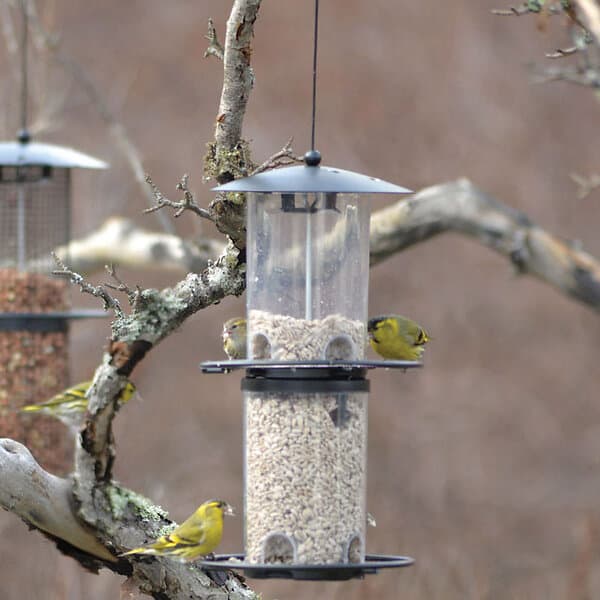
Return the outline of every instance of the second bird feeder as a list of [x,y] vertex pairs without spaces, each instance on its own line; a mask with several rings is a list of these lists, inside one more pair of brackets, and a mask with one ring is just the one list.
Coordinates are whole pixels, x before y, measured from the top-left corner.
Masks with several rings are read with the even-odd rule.
[[[30,141],[28,134],[23,129],[17,141],[0,143],[0,435],[25,442],[44,467],[58,473],[68,472],[72,445],[61,424],[51,418],[18,414],[18,409],[27,404],[43,401],[65,388],[69,382],[68,327],[70,319],[104,316],[104,311],[71,310],[67,283],[50,274],[55,265],[51,255],[52,250],[66,252],[71,236],[71,173],[74,168],[105,169],[106,163],[70,148]],[[69,261],[65,253],[62,260]]]

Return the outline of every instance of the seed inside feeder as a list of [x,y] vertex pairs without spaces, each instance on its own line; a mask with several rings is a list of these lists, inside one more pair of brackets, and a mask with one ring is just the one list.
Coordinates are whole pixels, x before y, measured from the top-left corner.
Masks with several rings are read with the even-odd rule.
[[275,314],[254,309],[249,312],[249,329],[252,342],[251,347],[252,359],[270,358],[278,361],[311,360],[358,360],[364,357],[366,333],[364,322],[353,320],[338,314],[329,315],[322,319],[302,319],[280,314]]
[[[358,562],[363,559],[366,521],[365,500],[366,476],[367,392],[335,394],[303,394],[245,391],[246,419],[246,528],[245,532],[247,560],[254,563],[319,564]],[[343,408],[343,427],[335,422],[331,415]]]

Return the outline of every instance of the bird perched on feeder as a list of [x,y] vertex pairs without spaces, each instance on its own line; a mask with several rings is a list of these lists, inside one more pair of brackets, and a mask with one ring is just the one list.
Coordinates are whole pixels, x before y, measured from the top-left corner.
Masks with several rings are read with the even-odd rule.
[[120,555],[147,554],[159,556],[169,556],[182,562],[191,561],[209,554],[213,552],[221,541],[222,535],[224,514],[234,515],[233,509],[227,502],[220,500],[209,500],[201,505],[191,516],[169,534],[160,537],[154,542],[131,550]]
[[[70,428],[77,429],[81,426],[83,419],[88,407],[88,399],[86,395],[92,383],[90,380],[75,385],[63,391],[44,402],[37,404],[26,405],[20,409],[20,412],[27,413],[38,413],[54,417],[60,420]],[[124,404],[134,395],[136,388],[132,382],[128,381],[118,397],[119,404]]]
[[425,350],[424,346],[430,339],[426,331],[411,319],[398,315],[385,315],[368,319],[368,333],[371,346],[379,355],[386,359],[405,360],[420,360]]
[[247,359],[246,342],[247,331],[246,318],[236,317],[228,320],[224,323],[222,335],[224,350],[230,360],[235,359]]

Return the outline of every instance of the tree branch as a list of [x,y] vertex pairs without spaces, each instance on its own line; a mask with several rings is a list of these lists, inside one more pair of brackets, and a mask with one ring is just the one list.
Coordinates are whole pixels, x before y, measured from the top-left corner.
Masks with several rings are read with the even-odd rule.
[[577,198],[581,200],[585,198],[599,187],[600,187],[600,175],[594,175],[587,177],[574,173],[573,172],[570,176],[572,180],[577,186]]
[[63,277],[70,280],[74,285],[78,285],[82,293],[87,293],[91,295],[102,299],[105,310],[113,309],[116,316],[120,317],[125,316],[118,300],[112,296],[100,285],[94,286],[84,280],[82,276],[67,267],[56,254],[52,254],[59,268],[53,271],[52,274]]
[[373,214],[371,221],[371,264],[376,264],[395,253],[444,232],[453,231],[473,237],[481,243],[507,257],[519,273],[533,275],[579,301],[600,311],[600,264],[590,255],[536,226],[525,214],[503,204],[479,189],[466,179],[424,189],[408,200],[404,200]]
[[161,209],[166,206],[176,209],[174,215],[176,219],[188,210],[203,218],[214,221],[209,211],[199,206],[196,202],[193,194],[188,188],[189,174],[184,174],[179,182],[176,186],[177,190],[183,191],[184,195],[182,200],[178,201],[172,201],[164,196],[160,190],[154,183],[149,175],[144,176],[146,183],[150,186],[154,200],[154,205],[144,210],[144,213],[151,213]]
[[215,56],[218,60],[223,60],[224,55],[224,51],[223,47],[218,40],[217,33],[212,18],[208,18],[208,32],[205,38],[210,42],[204,54],[204,58],[211,56]]
[[595,0],[573,0],[579,8],[583,23],[586,28],[594,37],[597,44],[600,44],[600,8],[598,4]]
[[[0,487],[0,506],[20,516],[26,523],[42,532],[55,543],[60,551],[76,559],[85,567],[95,572],[104,567],[129,577],[128,584],[139,588],[142,592],[171,600],[256,600],[256,595],[230,573],[224,572],[225,583],[218,587],[213,585],[209,576],[191,564],[182,564],[172,560],[136,560],[128,561],[118,558],[97,540],[96,535],[75,516],[75,501],[72,493],[73,481],[59,478],[42,469],[24,445],[3,437],[0,441],[0,474],[3,483]],[[95,534],[110,524],[111,547],[116,554],[157,536],[161,528],[173,525],[164,512],[144,498],[119,486],[107,484],[97,496],[96,507],[101,507],[95,515]]]
[[[235,0],[227,25],[223,58],[224,68],[224,82],[216,121],[215,140],[209,144],[205,160],[205,176],[214,179],[221,185],[236,178],[247,175],[255,168],[251,160],[248,144],[242,139],[242,125],[254,78],[250,64],[252,52],[251,44],[254,32],[254,25],[262,0]],[[236,247],[243,249],[245,245],[245,200],[242,194],[219,194],[211,203],[209,208],[218,230],[230,237]]]
[[105,562],[116,563],[117,559],[74,516],[71,480],[57,477],[43,470],[35,460],[28,449],[18,442],[5,438],[0,438],[0,472],[2,483],[0,487],[0,506],[16,514],[26,522],[53,537],[64,541],[94,558],[99,559],[98,566]]
[[210,261],[216,261],[225,249],[225,243],[219,240],[208,238],[196,241],[186,240],[174,235],[144,230],[128,219],[121,217],[111,217],[86,237],[71,241],[68,246],[57,249],[56,253],[62,261],[67,261],[73,270],[83,275],[102,270],[107,263],[123,267],[149,269],[170,272],[185,273],[192,272],[199,273],[207,267]]
[[293,138],[290,138],[286,143],[283,148],[271,156],[264,162],[253,170],[249,175],[255,175],[266,171],[272,169],[290,165],[303,163],[303,158],[294,154],[292,146]]

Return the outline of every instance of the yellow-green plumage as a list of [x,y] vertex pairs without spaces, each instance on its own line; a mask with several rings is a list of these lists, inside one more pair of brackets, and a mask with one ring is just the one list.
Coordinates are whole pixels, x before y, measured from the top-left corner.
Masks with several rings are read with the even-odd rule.
[[234,514],[232,509],[226,502],[219,500],[211,500],[204,503],[187,519],[171,533],[161,537],[154,542],[131,550],[120,555],[145,554],[164,556],[169,556],[181,561],[191,561],[213,552],[221,541],[223,528],[223,514]]
[[[57,418],[70,427],[79,427],[81,424],[88,406],[88,399],[86,395],[92,383],[90,380],[75,385],[63,391],[44,402],[37,404],[28,405],[21,408],[19,412],[28,413],[39,413]],[[132,397],[135,392],[135,385],[128,380],[120,394],[118,400],[120,404],[124,404]]]
[[384,315],[372,318],[368,322],[369,341],[372,347],[379,355],[386,359],[403,360],[420,360],[425,350],[424,346],[430,339],[426,331],[414,321],[400,315]]
[[247,335],[246,319],[240,317],[236,317],[228,320],[224,323],[222,336],[223,342],[223,347],[229,359],[245,359],[247,355],[246,341]]

